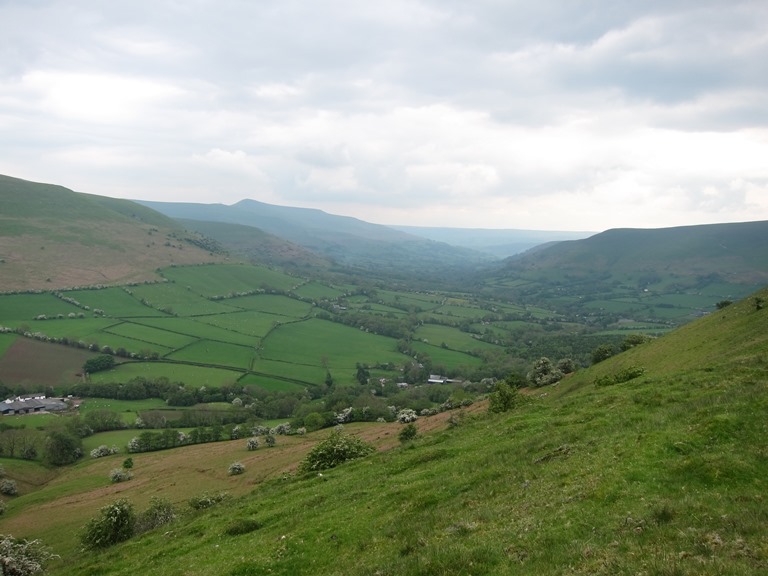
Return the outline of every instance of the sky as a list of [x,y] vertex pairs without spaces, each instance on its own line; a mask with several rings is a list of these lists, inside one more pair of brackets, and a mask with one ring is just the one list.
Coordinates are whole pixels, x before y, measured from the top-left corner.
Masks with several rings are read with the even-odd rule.
[[0,173],[105,196],[149,200],[231,204],[246,198],[274,204],[315,208],[380,224],[479,228],[598,231],[621,227],[649,228],[768,219],[768,2],[761,0],[395,0],[376,2],[351,0],[0,0]]

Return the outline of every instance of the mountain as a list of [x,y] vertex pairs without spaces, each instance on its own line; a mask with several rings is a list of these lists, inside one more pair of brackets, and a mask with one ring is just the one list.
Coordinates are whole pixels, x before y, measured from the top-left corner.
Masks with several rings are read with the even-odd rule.
[[640,320],[670,320],[676,323],[689,320],[694,315],[710,311],[718,300],[735,300],[768,283],[768,221],[758,221],[652,229],[612,229],[581,240],[566,241],[540,247],[505,260],[503,267],[487,280],[488,289],[512,298],[522,298],[581,315],[602,315],[614,321],[622,317]]
[[407,233],[456,246],[473,249],[500,258],[504,258],[521,253],[543,244],[560,241],[581,239],[591,236],[594,232],[541,231],[537,230],[503,229],[446,228],[440,227],[397,226],[390,227]]
[[253,200],[243,200],[233,205],[178,203],[139,201],[140,203],[172,218],[190,220],[239,224],[259,229],[294,243],[343,265],[352,266],[372,273],[407,274],[449,274],[456,269],[467,269],[495,260],[490,256],[474,250],[458,247],[408,234],[383,225],[372,224],[350,217],[329,214],[320,210],[271,205]]
[[154,269],[174,264],[202,263],[222,260],[222,255],[213,253],[218,247],[199,235],[189,234],[170,218],[134,202],[75,192],[61,186],[38,183],[0,175],[0,291],[61,288],[83,285],[120,283],[157,279]]

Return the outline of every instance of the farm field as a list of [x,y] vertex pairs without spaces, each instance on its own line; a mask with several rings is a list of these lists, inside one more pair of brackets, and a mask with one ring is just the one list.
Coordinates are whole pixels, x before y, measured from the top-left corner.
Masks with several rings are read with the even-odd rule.
[[232,370],[158,361],[152,362],[126,362],[111,370],[95,373],[90,376],[90,380],[95,383],[105,383],[114,382],[125,383],[136,377],[150,379],[167,378],[173,382],[182,382],[187,385],[196,387],[203,386],[219,386],[232,384],[241,376],[243,372]]

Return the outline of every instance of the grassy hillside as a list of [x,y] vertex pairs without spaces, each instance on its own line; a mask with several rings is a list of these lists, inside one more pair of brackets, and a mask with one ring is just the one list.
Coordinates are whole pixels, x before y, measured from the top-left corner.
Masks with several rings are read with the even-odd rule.
[[222,256],[210,253],[217,248],[199,235],[186,233],[179,225],[165,216],[133,202],[79,193],[60,186],[36,183],[0,175],[0,291],[65,288],[73,286],[141,281],[155,278],[154,269],[167,265],[197,263],[222,260]]
[[507,260],[505,268],[486,282],[489,291],[541,305],[548,305],[576,317],[591,316],[593,323],[613,324],[621,318],[648,322],[681,324],[711,309],[716,301],[742,298],[768,282],[768,254],[764,248],[768,239],[768,221],[654,229],[614,229],[584,239],[556,243]]
[[[20,469],[17,474],[39,479],[43,489],[11,501],[2,529],[24,536],[44,536],[63,557],[51,567],[54,574],[155,574],[159,575],[332,574],[344,575],[575,574],[743,575],[764,573],[768,568],[767,522],[768,454],[765,443],[768,402],[768,308],[768,289],[758,294],[572,376],[553,387],[528,391],[512,411],[493,415],[478,409],[419,419],[420,438],[392,449],[399,424],[356,424],[347,431],[363,434],[388,450],[318,475],[296,473],[296,463],[319,436],[291,437],[273,449],[248,454],[239,441],[140,456],[133,481],[109,487],[104,476],[113,462],[85,461],[51,481],[35,469]],[[175,523],[98,554],[75,554],[77,526],[106,502],[123,495],[143,509],[150,494],[170,497],[183,510],[183,499],[202,489],[229,491],[239,496],[206,512],[186,512]],[[245,475],[226,477],[226,464],[237,459],[246,463]],[[639,376],[617,383],[630,367],[644,369]],[[45,514],[45,525],[33,520]]]

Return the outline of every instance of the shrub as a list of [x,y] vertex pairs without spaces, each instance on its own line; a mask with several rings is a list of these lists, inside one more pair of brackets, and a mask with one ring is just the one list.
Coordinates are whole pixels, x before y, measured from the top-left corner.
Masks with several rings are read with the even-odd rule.
[[122,467],[127,470],[133,468],[133,461],[132,457],[129,457],[124,460]]
[[539,387],[556,383],[563,378],[563,372],[553,365],[550,359],[546,357],[542,357],[535,362],[532,370],[528,373],[527,378],[531,385],[535,387]]
[[334,430],[326,439],[318,444],[309,452],[300,465],[300,471],[305,472],[318,471],[331,468],[349,460],[365,457],[375,451],[374,447],[357,437],[348,435],[340,431]]
[[409,423],[413,422],[419,418],[415,410],[408,408],[400,410],[397,414],[397,420],[401,423]]
[[605,360],[610,357],[614,355],[615,351],[613,346],[609,344],[603,344],[593,349],[591,356],[592,364],[596,364]]
[[120,499],[100,509],[100,517],[91,519],[85,526],[81,535],[81,542],[84,548],[93,550],[106,548],[129,539],[134,535],[136,519],[132,504],[125,499]]
[[109,476],[113,483],[117,483],[129,480],[132,478],[132,473],[122,468],[115,468],[110,471]]
[[235,462],[229,465],[228,472],[229,475],[239,475],[245,472],[245,466],[240,462]]
[[90,452],[91,457],[95,458],[99,458],[115,454],[119,452],[119,449],[115,446],[111,447],[111,448],[105,445],[101,445]]
[[19,540],[9,535],[0,535],[0,573],[17,576],[28,576],[44,573],[46,562],[59,557],[50,552],[39,540]]
[[0,494],[7,495],[16,495],[18,492],[16,481],[8,478],[4,478],[0,483]]
[[495,390],[489,396],[489,404],[488,411],[496,413],[500,413],[508,411],[515,407],[518,401],[518,394],[517,389],[512,387],[505,381],[498,381],[495,385]]
[[175,511],[169,500],[153,496],[150,500],[150,504],[149,508],[140,514],[136,521],[136,533],[143,533],[154,529],[171,522],[177,517]]
[[248,439],[247,444],[247,450],[249,451],[253,451],[259,448],[259,443],[256,437],[253,437]]
[[409,423],[402,429],[398,435],[398,437],[401,443],[407,442],[416,438],[418,431],[414,423]]
[[195,510],[200,510],[208,508],[220,503],[229,498],[229,494],[225,492],[221,492],[217,494],[210,494],[205,491],[202,495],[190,498],[188,502],[189,506]]
[[269,434],[265,436],[265,441],[267,446],[270,447],[274,447],[276,443],[276,439],[274,435],[270,434]]

